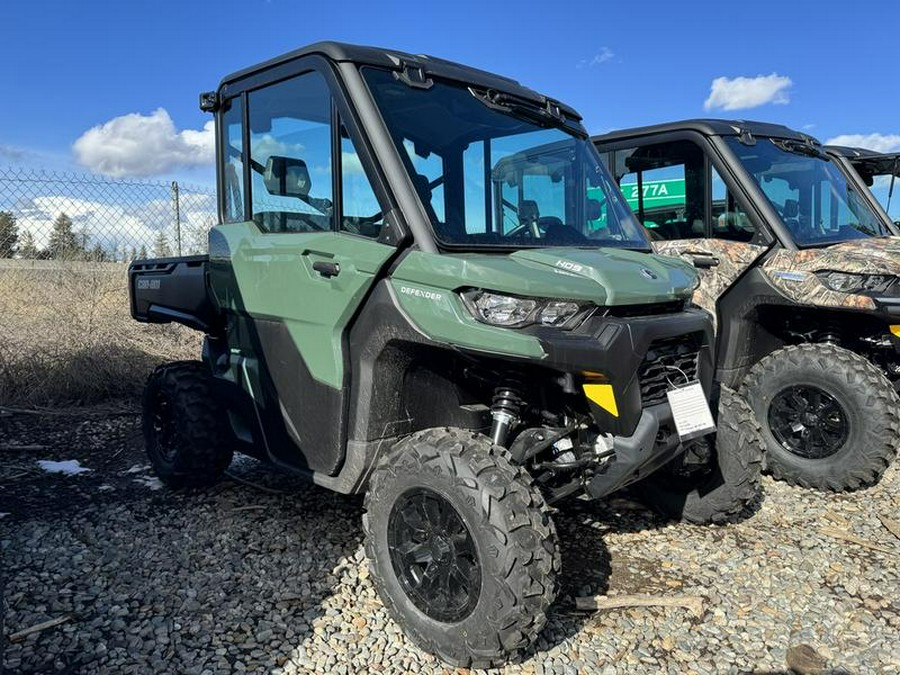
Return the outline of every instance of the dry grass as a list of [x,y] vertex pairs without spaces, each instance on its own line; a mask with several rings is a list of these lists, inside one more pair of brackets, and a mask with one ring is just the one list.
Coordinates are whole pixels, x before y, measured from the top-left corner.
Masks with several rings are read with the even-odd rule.
[[0,272],[0,406],[36,406],[88,404],[115,399],[138,397],[147,376],[154,366],[164,361],[198,357],[202,335],[181,326],[140,324],[131,318],[128,303],[126,265],[116,263],[86,263],[46,261],[24,264],[4,260]]

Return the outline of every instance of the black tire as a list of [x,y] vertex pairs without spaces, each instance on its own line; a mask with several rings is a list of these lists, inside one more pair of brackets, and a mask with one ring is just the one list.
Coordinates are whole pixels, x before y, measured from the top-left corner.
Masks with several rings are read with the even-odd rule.
[[[457,667],[490,667],[515,657],[530,646],[546,623],[546,614],[555,597],[560,555],[556,531],[545,502],[525,470],[510,463],[504,450],[491,444],[490,439],[468,431],[450,428],[421,431],[398,443],[375,467],[367,492],[363,519],[367,553],[376,590],[392,616],[418,646]],[[445,588],[463,589],[452,602],[433,598],[435,588],[424,586],[424,577],[440,575],[448,565],[453,568],[444,577]],[[410,531],[418,499],[427,518],[418,518],[421,535],[415,537]],[[406,565],[399,548],[408,547],[407,555],[417,559],[420,552],[431,560]],[[444,514],[441,528],[429,528],[435,508]],[[446,553],[447,539],[454,541]],[[440,533],[457,532],[448,538]],[[459,583],[458,573],[466,582]]]
[[747,375],[741,390],[761,424],[767,448],[766,469],[777,479],[804,487],[834,491],[853,490],[875,484],[896,455],[900,431],[900,401],[891,383],[881,371],[865,358],[846,349],[828,344],[803,344],[777,350],[756,364]]
[[215,396],[213,380],[206,365],[195,361],[167,363],[156,368],[147,380],[143,396],[143,430],[147,453],[157,476],[167,485],[174,488],[208,485],[219,479],[232,460],[233,450],[227,419]]
[[717,417],[717,431],[713,436],[694,441],[692,448],[636,485],[635,492],[646,503],[667,517],[695,524],[721,524],[738,519],[757,506],[762,500],[761,476],[765,450],[761,429],[747,402],[731,389],[721,386]]

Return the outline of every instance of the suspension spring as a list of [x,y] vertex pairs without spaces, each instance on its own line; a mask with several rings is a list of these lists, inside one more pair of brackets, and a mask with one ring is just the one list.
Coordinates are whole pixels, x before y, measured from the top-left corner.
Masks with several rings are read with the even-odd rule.
[[497,388],[492,400],[491,413],[492,418],[491,435],[492,442],[496,445],[505,447],[509,431],[519,420],[520,415],[525,403],[517,386],[510,385]]

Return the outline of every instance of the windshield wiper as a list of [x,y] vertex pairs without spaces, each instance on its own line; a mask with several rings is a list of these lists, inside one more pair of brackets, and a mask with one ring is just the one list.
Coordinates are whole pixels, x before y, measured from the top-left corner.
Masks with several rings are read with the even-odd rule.
[[489,108],[514,115],[541,124],[548,124],[565,130],[582,137],[586,137],[585,133],[570,124],[569,120],[557,104],[547,98],[543,104],[536,101],[491,89],[479,90],[473,87],[468,87],[468,91],[476,98]]
[[828,159],[827,155],[820,149],[816,147],[811,142],[807,142],[791,139],[776,139],[772,138],[771,142],[781,149],[787,152],[823,159]]

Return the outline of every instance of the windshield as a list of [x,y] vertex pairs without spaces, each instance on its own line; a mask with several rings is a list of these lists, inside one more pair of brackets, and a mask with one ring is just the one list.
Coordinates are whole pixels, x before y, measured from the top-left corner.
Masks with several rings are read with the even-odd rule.
[[471,247],[608,246],[649,249],[644,233],[580,127],[539,104],[493,92],[480,91],[436,80],[429,89],[408,87],[387,71],[368,67],[362,71],[428,215],[436,238],[445,245]]
[[891,235],[889,229],[863,197],[848,181],[836,164],[815,147],[800,141],[760,138],[752,145],[744,145],[736,136],[724,139],[777,212],[797,245],[801,247],[825,245],[854,239]]
[[890,217],[896,223],[900,223],[900,199],[898,199],[898,190],[900,190],[900,154],[885,154],[872,157],[866,157],[851,161],[854,167],[867,185],[875,198]]

